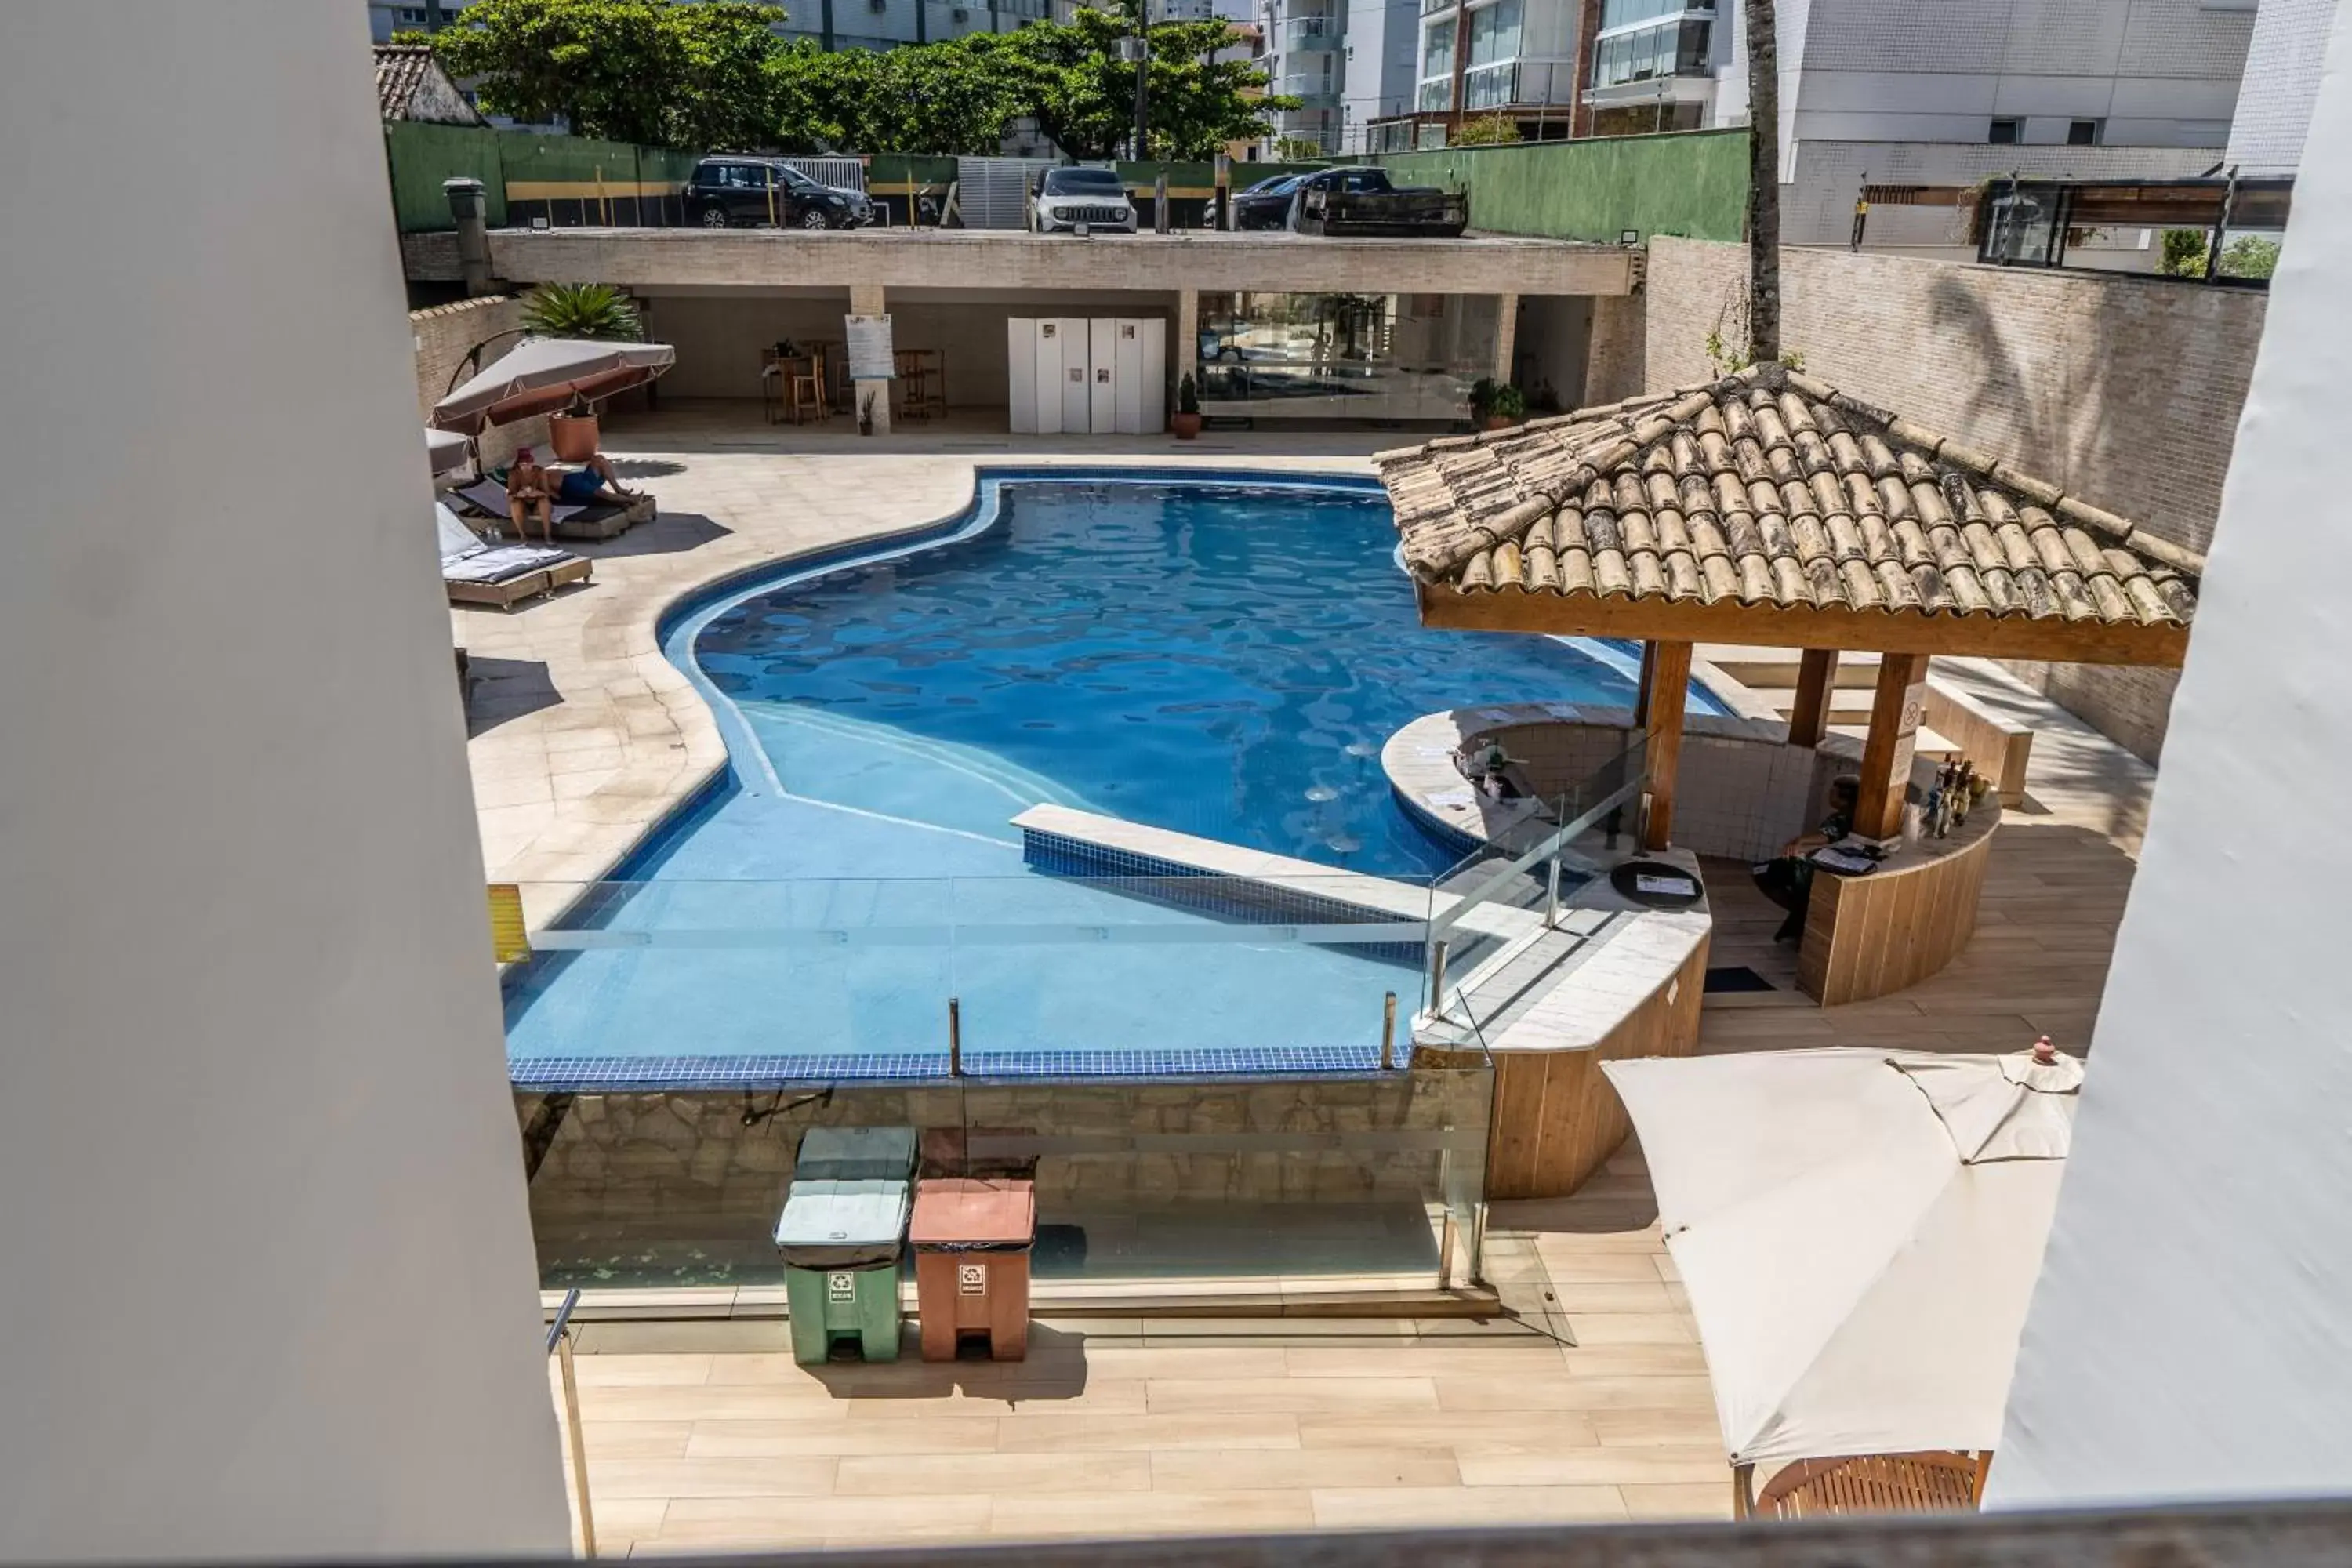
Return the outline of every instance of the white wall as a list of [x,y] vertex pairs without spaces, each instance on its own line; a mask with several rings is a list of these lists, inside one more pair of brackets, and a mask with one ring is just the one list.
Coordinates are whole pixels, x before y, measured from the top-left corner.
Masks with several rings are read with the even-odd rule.
[[0,1559],[562,1552],[567,1529],[448,633],[436,573],[410,352],[361,5],[229,0],[201,6],[82,1],[8,8],[0,56]]
[[2056,1220],[2026,1327],[1989,1499],[1997,1506],[2264,1494],[2339,1495],[2352,1490],[2352,1000],[2343,980],[2344,889],[2352,883],[2352,822],[2344,815],[2344,779],[2352,773],[2352,621],[2307,551],[2313,519],[2333,515],[2342,443],[2340,366],[2352,320],[2352,37],[2339,30],[2328,53],[2294,209],[2231,468],[2142,855],[2114,956]]

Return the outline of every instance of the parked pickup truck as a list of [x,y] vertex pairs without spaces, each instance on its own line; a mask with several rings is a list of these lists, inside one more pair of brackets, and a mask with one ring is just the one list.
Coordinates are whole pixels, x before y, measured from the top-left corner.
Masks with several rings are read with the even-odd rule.
[[1369,166],[1351,166],[1322,170],[1301,182],[1293,197],[1291,226],[1300,233],[1323,236],[1458,237],[1469,226],[1468,197],[1434,187],[1394,187],[1383,169]]

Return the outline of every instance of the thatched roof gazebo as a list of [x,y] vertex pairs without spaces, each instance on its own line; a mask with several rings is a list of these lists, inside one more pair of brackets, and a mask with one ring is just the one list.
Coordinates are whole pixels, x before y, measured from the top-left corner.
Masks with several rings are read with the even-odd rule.
[[1652,805],[1643,842],[1664,845],[1671,827],[1685,686],[1695,643],[1711,641],[1805,649],[1790,741],[1807,746],[1821,740],[1839,650],[1881,654],[1855,831],[1868,839],[1897,836],[1927,659],[1934,654],[2176,667],[2185,655],[2203,558],[2010,464],[1771,363],[1699,386],[1378,455],[1426,626],[1637,638],[1646,645],[1637,720],[1648,733]]

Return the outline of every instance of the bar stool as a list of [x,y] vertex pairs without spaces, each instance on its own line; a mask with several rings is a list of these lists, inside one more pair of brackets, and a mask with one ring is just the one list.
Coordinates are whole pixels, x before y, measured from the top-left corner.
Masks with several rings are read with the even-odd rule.
[[829,418],[831,411],[823,385],[822,360],[818,356],[810,355],[788,362],[788,403],[793,422],[796,424]]

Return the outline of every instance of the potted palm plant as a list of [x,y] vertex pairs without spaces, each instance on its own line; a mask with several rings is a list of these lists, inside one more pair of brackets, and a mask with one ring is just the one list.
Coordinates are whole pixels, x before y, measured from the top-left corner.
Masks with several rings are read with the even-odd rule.
[[[549,283],[535,287],[522,303],[521,324],[533,336],[549,339],[635,342],[643,338],[643,322],[635,305],[624,291],[606,284]],[[583,462],[598,451],[601,432],[594,406],[581,399],[568,411],[550,416],[550,443],[558,460]]]
[[1192,374],[1188,373],[1181,376],[1177,389],[1177,408],[1171,419],[1171,429],[1178,439],[1195,439],[1202,426],[1196,384]]
[[1528,414],[1525,394],[1514,384],[1502,384],[1493,387],[1486,403],[1484,426],[1488,430],[1503,429],[1522,422]]

